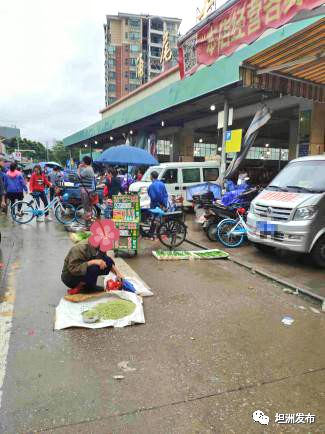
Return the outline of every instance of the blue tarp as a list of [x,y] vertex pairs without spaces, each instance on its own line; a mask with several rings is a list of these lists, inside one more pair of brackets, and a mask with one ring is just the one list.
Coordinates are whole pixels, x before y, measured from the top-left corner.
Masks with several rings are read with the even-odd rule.
[[191,187],[188,187],[186,191],[187,198],[188,202],[193,200],[193,195],[201,195],[210,192],[214,193],[213,194],[215,199],[221,199],[222,193],[221,188],[219,185],[211,183],[204,183],[196,185],[195,185]]

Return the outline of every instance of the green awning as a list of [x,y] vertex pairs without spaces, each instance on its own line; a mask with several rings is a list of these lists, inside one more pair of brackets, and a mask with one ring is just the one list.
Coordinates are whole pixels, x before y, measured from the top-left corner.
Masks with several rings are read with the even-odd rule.
[[74,134],[67,137],[63,140],[65,146],[71,146],[89,139],[143,119],[191,100],[212,92],[239,81],[239,67],[244,60],[290,36],[310,25],[324,16],[324,14],[307,19],[288,24],[255,42],[237,51],[230,56],[219,59],[212,65],[201,69],[191,76],[183,80],[178,81],[132,105],[85,128]]

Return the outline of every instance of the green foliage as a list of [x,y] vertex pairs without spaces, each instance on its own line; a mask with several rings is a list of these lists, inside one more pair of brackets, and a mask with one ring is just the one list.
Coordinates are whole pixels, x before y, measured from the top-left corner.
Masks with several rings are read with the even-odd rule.
[[[27,158],[32,158],[34,162],[45,161],[47,158],[47,152],[46,148],[42,143],[29,140],[24,138],[25,139],[19,139],[19,150],[32,150],[35,152],[23,152],[23,156]],[[6,150],[8,154],[15,152],[18,148],[17,138],[12,138],[14,139],[6,140]],[[51,153],[49,149],[49,158]]]
[[71,151],[64,146],[63,142],[56,142],[56,143],[51,150],[53,156],[53,160],[65,166],[67,160],[71,157],[75,160],[79,160],[79,150],[77,149],[72,149]]

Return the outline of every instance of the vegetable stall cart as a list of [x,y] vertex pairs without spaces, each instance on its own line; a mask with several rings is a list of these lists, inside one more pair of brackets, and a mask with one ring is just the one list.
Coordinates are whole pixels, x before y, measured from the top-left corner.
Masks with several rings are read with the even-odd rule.
[[140,198],[138,194],[128,194],[124,195],[113,196],[113,220],[117,229],[120,231],[120,239],[115,244],[115,254],[117,255],[121,252],[137,255],[139,246],[139,228],[141,217]]

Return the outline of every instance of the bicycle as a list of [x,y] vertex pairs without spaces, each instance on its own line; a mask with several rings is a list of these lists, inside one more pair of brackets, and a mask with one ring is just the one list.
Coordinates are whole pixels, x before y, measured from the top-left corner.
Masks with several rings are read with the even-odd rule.
[[155,209],[143,209],[141,213],[140,234],[144,237],[149,238],[157,236],[161,243],[165,246],[171,249],[180,246],[185,241],[187,233],[187,227],[183,221],[183,211],[166,212],[159,208]]
[[14,204],[11,208],[11,215],[14,221],[19,224],[26,224],[32,221],[36,217],[40,217],[44,216],[46,212],[53,208],[55,216],[59,223],[66,225],[74,222],[76,218],[76,210],[74,206],[68,203],[65,203],[66,198],[59,196],[59,190],[56,190],[57,195],[54,198],[44,209],[40,209],[36,199],[39,197],[39,193],[31,193],[32,199],[30,202],[24,201],[19,201]]
[[218,226],[217,231],[218,238],[221,243],[226,247],[233,248],[241,246],[244,242],[247,236],[248,230],[244,217],[246,214],[246,209],[240,208],[236,210],[237,215],[237,219],[232,219],[228,218],[221,221]]

